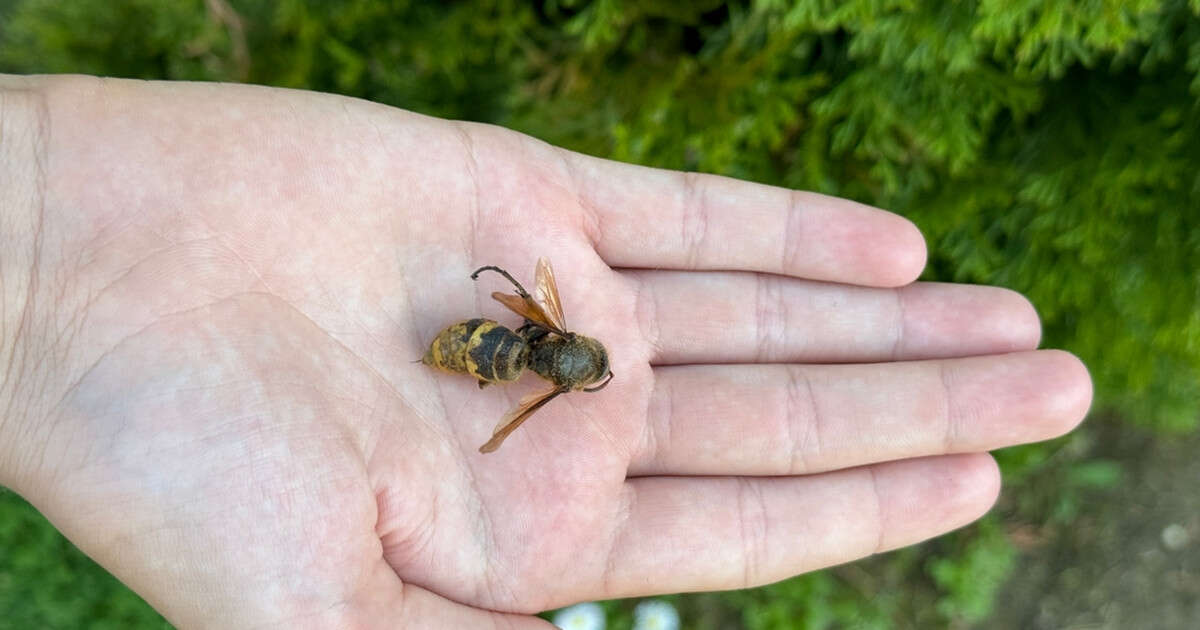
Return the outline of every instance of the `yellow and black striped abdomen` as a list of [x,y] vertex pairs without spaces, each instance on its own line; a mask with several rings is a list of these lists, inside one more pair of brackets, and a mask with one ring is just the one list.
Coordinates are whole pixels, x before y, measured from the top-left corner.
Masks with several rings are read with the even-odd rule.
[[473,319],[451,325],[437,335],[422,360],[425,364],[451,372],[466,373],[486,382],[511,381],[518,379],[528,362],[529,350],[524,338],[494,321],[485,319]]

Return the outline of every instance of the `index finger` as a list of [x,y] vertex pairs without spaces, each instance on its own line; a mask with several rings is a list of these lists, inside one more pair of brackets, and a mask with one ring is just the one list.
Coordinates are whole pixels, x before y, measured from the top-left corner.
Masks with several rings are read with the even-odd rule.
[[852,201],[814,193],[791,190],[712,175],[647,168],[570,153],[568,159],[590,234],[599,255],[612,267],[758,271],[826,281],[884,287],[900,286],[917,279],[927,259],[924,240],[916,226],[903,217]]

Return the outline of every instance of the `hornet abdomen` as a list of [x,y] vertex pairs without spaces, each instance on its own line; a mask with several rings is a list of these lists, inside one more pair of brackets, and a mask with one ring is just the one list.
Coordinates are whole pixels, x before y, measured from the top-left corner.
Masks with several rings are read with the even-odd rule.
[[481,386],[488,382],[505,382],[517,380],[528,363],[529,347],[523,337],[492,320],[477,318],[451,325],[436,335],[421,362],[446,371],[469,374],[480,380]]

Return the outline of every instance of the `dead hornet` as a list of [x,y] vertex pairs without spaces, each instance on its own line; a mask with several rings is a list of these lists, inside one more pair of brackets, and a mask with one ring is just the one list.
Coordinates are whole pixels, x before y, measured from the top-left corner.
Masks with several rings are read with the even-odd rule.
[[[505,270],[495,266],[483,266],[469,276],[476,281],[480,273],[490,270],[499,273],[515,286],[517,294],[491,293],[494,299],[524,318],[524,324],[514,331],[488,319],[476,318],[451,325],[437,335],[422,359],[424,364],[449,372],[468,374],[478,379],[480,389],[491,383],[505,383],[517,380],[527,368],[554,385],[549,389],[528,395],[499,421],[491,438],[479,449],[483,454],[495,451],[520,424],[558,395],[571,391],[595,392],[604,388],[613,377],[605,347],[599,341],[567,330],[553,271],[547,258],[540,258],[536,264],[535,292],[532,296]],[[589,387],[603,378],[603,384]]]

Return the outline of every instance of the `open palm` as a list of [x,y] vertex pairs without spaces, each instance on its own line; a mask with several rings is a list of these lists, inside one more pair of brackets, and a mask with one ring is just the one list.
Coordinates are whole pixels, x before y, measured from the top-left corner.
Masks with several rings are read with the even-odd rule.
[[[579,156],[502,129],[442,121],[335,96],[234,86],[7,79],[7,87],[36,88],[8,99],[10,113],[26,102],[39,173],[41,246],[31,303],[40,317],[18,339],[29,349],[16,414],[32,440],[6,477],[72,539],[179,625],[187,627],[544,627],[531,613],[580,600],[755,585],[925,539],[979,517],[994,501],[999,477],[986,450],[1061,434],[1082,418],[1091,398],[1086,370],[1067,353],[1037,351],[1038,319],[1023,297],[994,288],[909,283],[924,265],[924,243],[907,220],[850,202],[712,177],[651,170]],[[516,386],[479,389],[472,378],[436,372],[416,361],[442,326],[481,315],[515,328],[521,321],[486,296],[511,289],[499,276],[467,277],[478,265],[502,265],[529,286],[539,255],[555,264],[568,326],[607,345],[616,377],[605,391],[559,396],[521,427],[495,454],[477,452],[499,418],[525,393],[545,385],[532,375]]]

